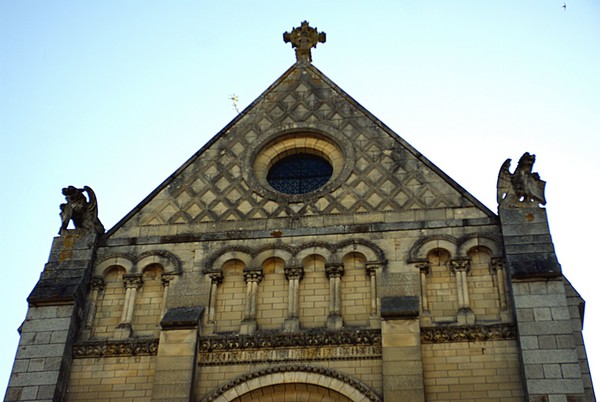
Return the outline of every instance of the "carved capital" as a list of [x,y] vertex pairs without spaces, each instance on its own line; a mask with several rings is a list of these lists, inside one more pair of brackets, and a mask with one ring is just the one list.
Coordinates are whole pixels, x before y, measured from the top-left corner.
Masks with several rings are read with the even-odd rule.
[[416,268],[420,270],[422,272],[420,273],[429,274],[430,272],[430,268],[431,264],[428,262],[422,262],[416,264]]
[[214,272],[209,274],[208,275],[211,280],[211,284],[216,284],[217,286],[223,283],[223,276],[222,272]]
[[328,278],[341,278],[344,274],[344,269],[343,264],[337,263],[329,263],[331,264],[326,264],[325,269],[326,274]]
[[368,276],[372,276],[376,275],[377,270],[381,268],[382,266],[382,264],[378,262],[367,262],[365,265],[365,269]]
[[299,280],[303,279],[304,271],[303,267],[286,267],[284,271],[287,280],[297,279]]
[[124,286],[127,288],[132,288],[139,289],[142,285],[143,282],[141,276],[133,274],[128,274],[130,275],[124,275],[123,278]]
[[91,290],[94,290],[101,291],[104,289],[105,285],[103,278],[99,277],[93,277],[91,280],[89,285]]
[[250,282],[256,282],[258,283],[262,281],[264,277],[262,272],[260,271],[245,271],[244,274],[244,279],[247,283]]
[[165,287],[169,286],[171,281],[173,280],[175,276],[173,275],[162,275],[161,280],[163,287]]
[[450,261],[450,265],[451,269],[455,272],[467,272],[470,268],[470,260],[466,259],[455,259],[457,260],[452,260]]
[[505,268],[505,263],[503,258],[492,258],[491,263],[491,268],[493,272],[497,272],[499,270],[504,270]]

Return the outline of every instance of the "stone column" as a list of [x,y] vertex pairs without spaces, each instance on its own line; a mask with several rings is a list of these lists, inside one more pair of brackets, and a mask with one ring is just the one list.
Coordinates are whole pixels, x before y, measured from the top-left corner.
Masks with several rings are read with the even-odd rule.
[[454,272],[456,277],[457,291],[458,304],[457,321],[459,325],[474,325],[475,321],[475,316],[470,307],[470,302],[467,277],[467,273],[470,268],[470,261],[465,259],[453,260],[450,262],[451,268]]
[[196,400],[194,394],[196,367],[196,360],[201,317],[204,307],[182,307],[169,309],[161,321],[161,331],[158,350],[156,358],[156,366],[152,390],[152,401],[175,402],[187,402]]
[[174,275],[162,275],[161,280],[163,287],[163,294],[161,302],[161,317],[165,315],[166,313],[166,308],[168,296],[168,292],[170,284],[170,282],[174,279]]
[[299,305],[299,283],[303,276],[304,272],[303,267],[285,267],[285,275],[288,282],[288,316],[284,322],[284,332],[295,332],[300,329],[300,325],[298,313]]
[[500,307],[500,319],[504,322],[508,322],[512,320],[512,318],[509,310],[506,287],[506,279],[504,265],[504,261],[500,258],[492,258],[491,270],[493,276],[495,273],[496,278],[498,294],[499,303]]
[[245,315],[241,325],[240,332],[242,334],[253,334],[256,330],[257,325],[256,322],[256,306],[258,285],[263,278],[262,272],[258,270],[249,270],[244,272],[244,278],[247,283],[245,305]]
[[216,311],[217,303],[218,287],[223,281],[223,276],[222,272],[212,272],[208,274],[210,281],[210,291],[208,311],[205,318],[205,327],[203,333],[207,335],[213,334],[215,329],[216,323]]
[[86,315],[86,319],[83,334],[83,339],[90,339],[93,335],[93,326],[97,309],[97,305],[99,294],[104,290],[105,284],[103,278],[99,277],[94,277],[90,282],[90,291]]
[[379,301],[377,291],[377,272],[381,267],[381,263],[366,263],[365,267],[366,273],[369,279],[370,287],[370,324],[371,328],[381,328],[380,320]]
[[126,289],[124,304],[120,322],[115,332],[115,338],[121,339],[125,339],[133,336],[132,322],[137,291],[142,285],[142,278],[138,275],[130,274],[123,276],[124,285]]
[[431,313],[429,308],[429,304],[427,292],[427,278],[430,271],[430,265],[428,261],[423,263],[419,263],[415,266],[420,270],[421,294],[421,320],[423,323],[423,325],[432,325]]
[[325,268],[326,274],[329,279],[330,286],[329,307],[329,313],[326,324],[328,329],[339,329],[343,327],[343,320],[341,314],[341,279],[344,273],[344,269],[343,265],[338,263],[339,264],[327,264]]
[[29,306],[26,317],[20,329],[21,336],[4,401],[33,401],[62,402],[66,400],[66,393],[72,361],[72,351],[76,336],[83,325],[81,312],[85,305],[87,286],[91,274],[97,242],[97,235],[81,229],[65,230],[62,236],[54,238],[49,259],[38,282],[28,298]]
[[417,296],[400,296],[396,297],[385,297],[381,298],[382,336],[383,386],[384,391],[383,400],[388,401],[410,401],[421,402],[425,400],[419,316],[419,301]]

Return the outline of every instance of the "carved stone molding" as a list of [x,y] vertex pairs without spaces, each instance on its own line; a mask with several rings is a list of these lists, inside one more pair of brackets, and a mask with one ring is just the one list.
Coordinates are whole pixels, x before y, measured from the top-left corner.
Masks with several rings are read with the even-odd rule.
[[159,339],[148,339],[146,340],[132,340],[116,341],[112,340],[100,341],[91,341],[74,345],[73,354],[73,358],[88,358],[111,357],[134,356],[154,356],[157,354]]
[[500,325],[484,326],[454,327],[434,327],[421,329],[421,342],[425,344],[440,343],[469,342],[503,340],[516,339],[516,331],[513,325],[499,324]]
[[377,330],[359,329],[361,330],[324,331],[306,332],[298,334],[258,334],[251,336],[215,336],[205,337],[200,340],[199,348],[199,352],[229,351],[235,350],[273,348],[302,347],[325,346],[362,345],[381,345],[381,332]]
[[381,343],[381,333],[377,330],[356,330],[354,331],[324,331],[295,334],[262,334],[247,336],[216,336],[206,337],[200,340],[199,349],[198,364],[202,366],[248,364],[301,361],[361,360],[380,359],[382,354]]

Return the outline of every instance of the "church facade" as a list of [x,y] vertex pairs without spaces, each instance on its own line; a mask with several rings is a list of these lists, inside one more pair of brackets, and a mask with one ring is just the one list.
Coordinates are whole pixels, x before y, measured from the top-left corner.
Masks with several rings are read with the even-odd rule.
[[498,180],[498,214],[491,211],[364,108],[311,64],[311,52],[326,36],[304,22],[283,37],[295,49],[297,61],[257,99],[107,233],[97,217],[96,198],[90,187],[62,189],[67,201],[61,207],[63,222],[39,281],[31,293],[5,401],[549,401],[595,401],[582,335],[584,302],[563,275],[555,255],[544,208],[544,183],[533,170],[534,156],[525,153],[512,173],[509,159],[501,168]]

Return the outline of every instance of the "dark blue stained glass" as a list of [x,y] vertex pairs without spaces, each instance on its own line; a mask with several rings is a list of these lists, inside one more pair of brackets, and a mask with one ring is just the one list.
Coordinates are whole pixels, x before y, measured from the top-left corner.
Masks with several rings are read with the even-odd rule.
[[332,176],[333,170],[332,166],[322,157],[316,155],[303,153],[299,153],[285,157],[274,164],[269,171],[267,178],[268,183],[277,191],[287,194],[303,194],[308,193],[317,189],[324,185]]

